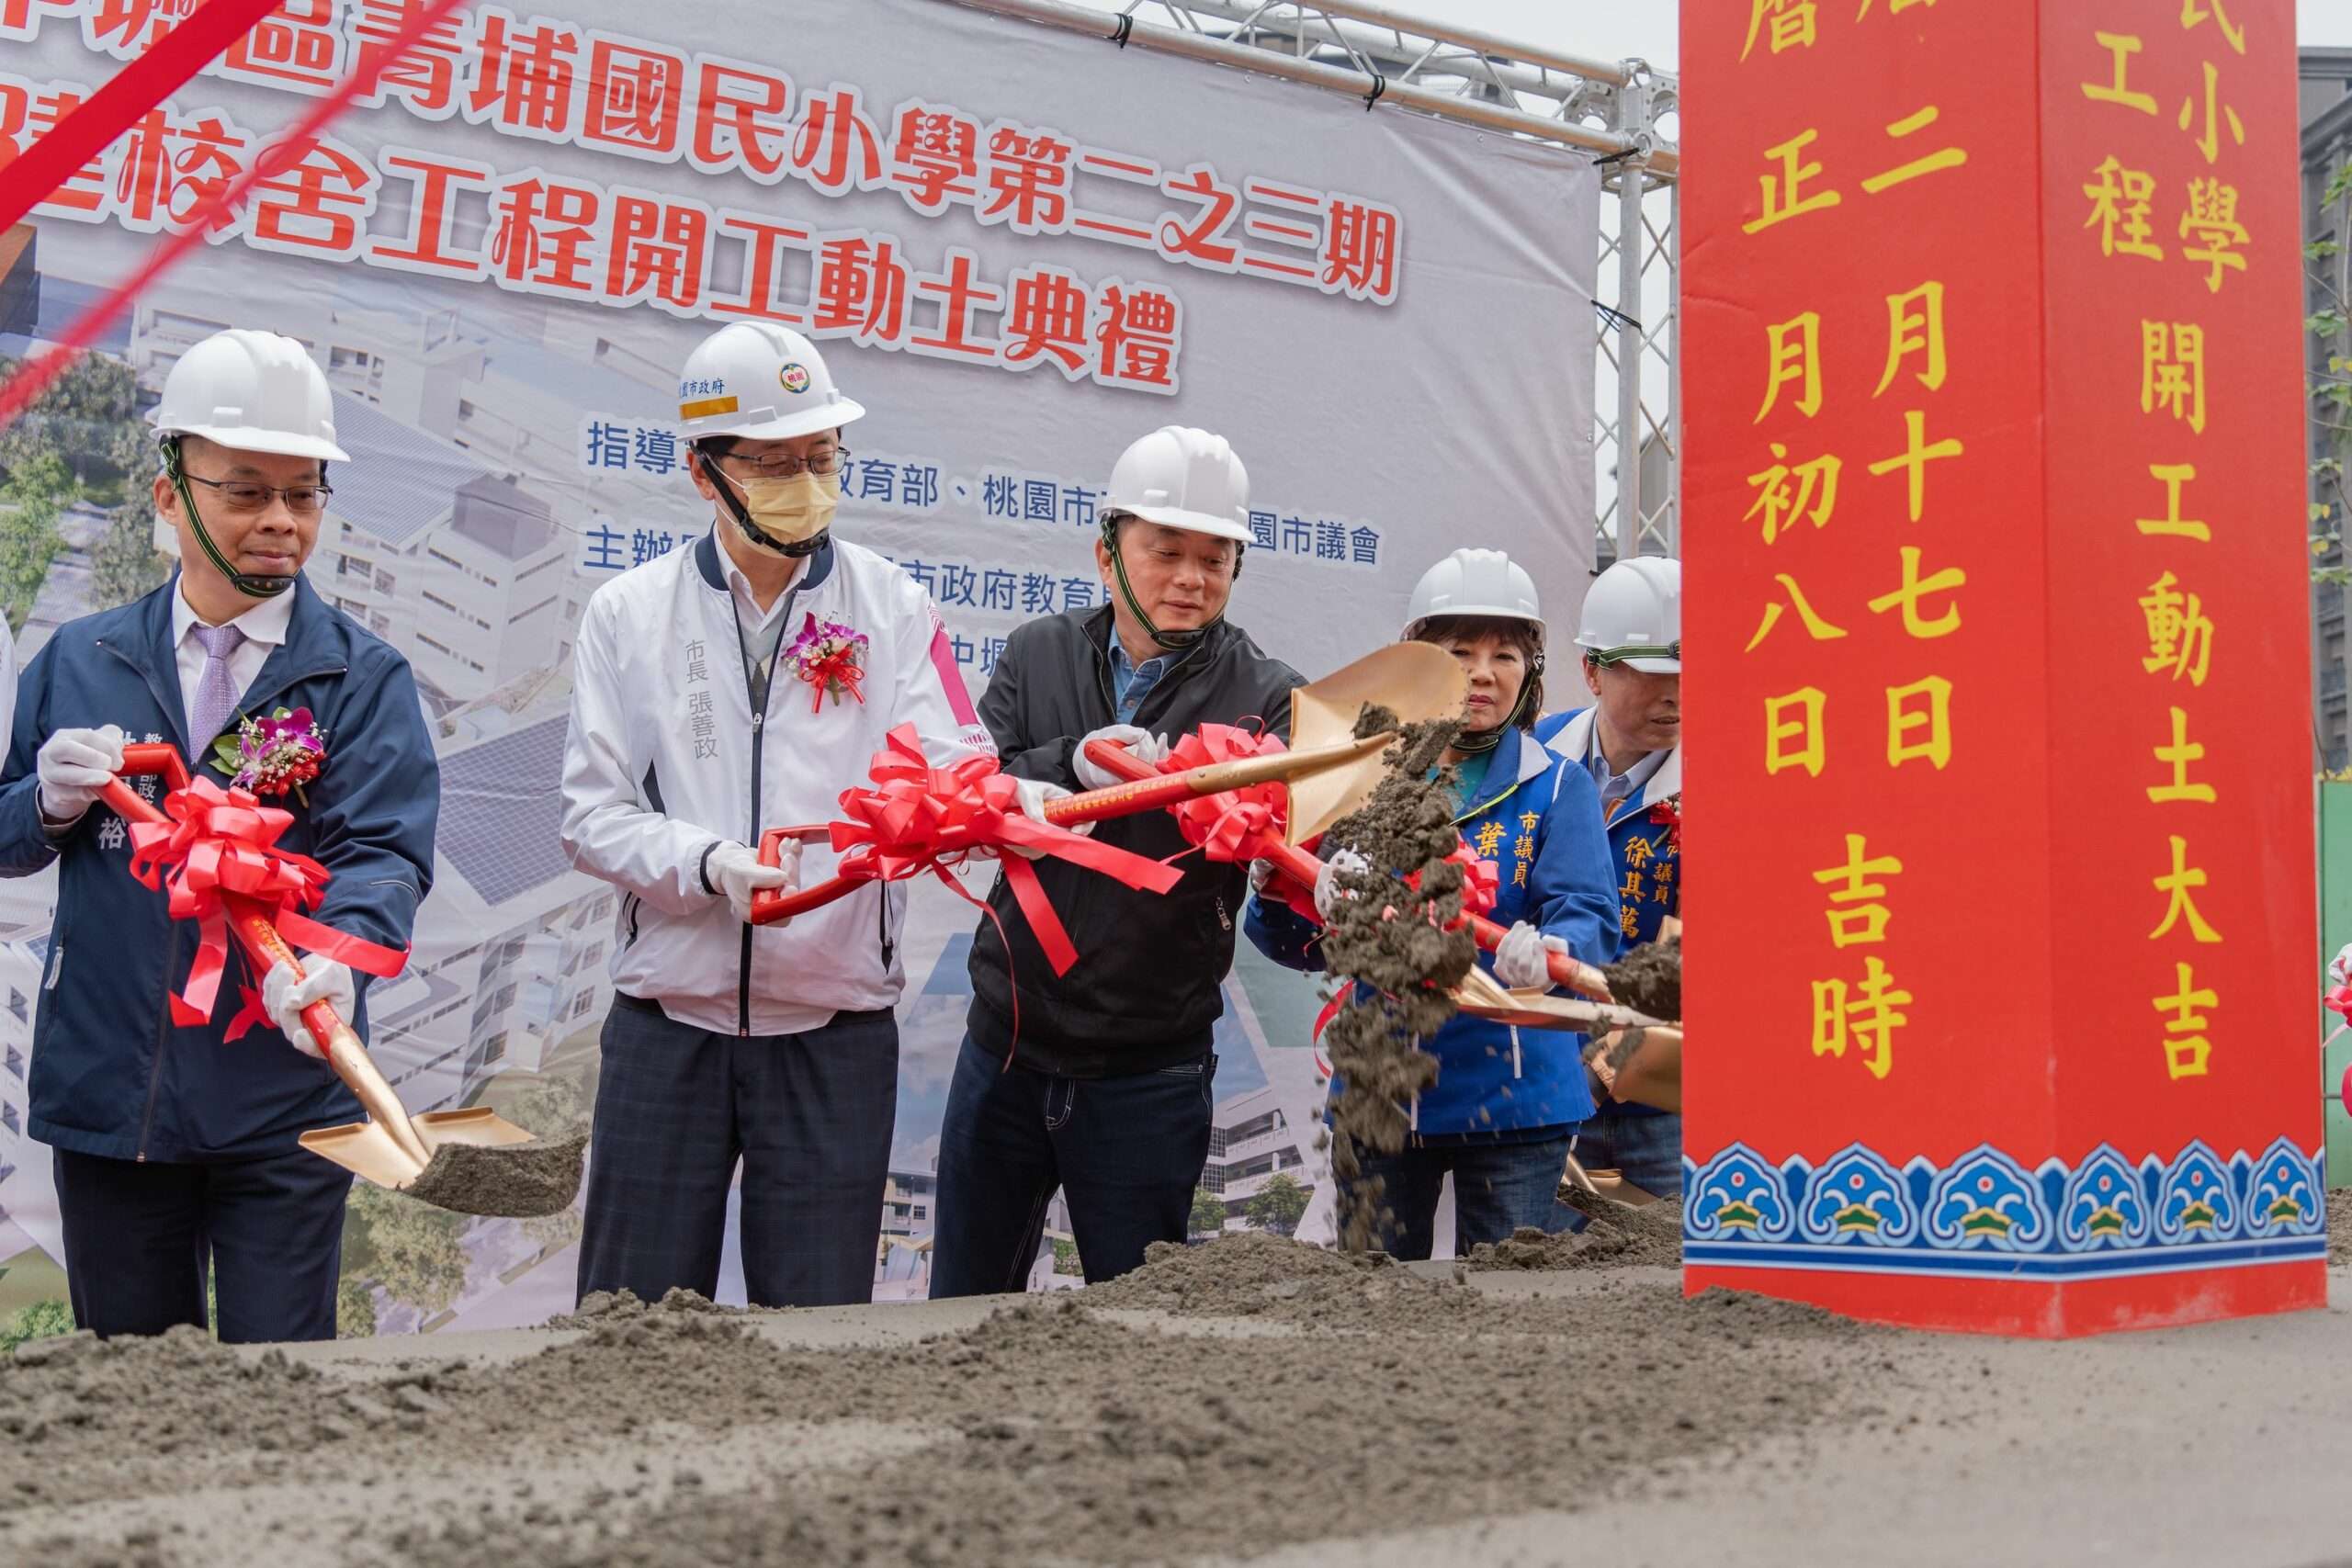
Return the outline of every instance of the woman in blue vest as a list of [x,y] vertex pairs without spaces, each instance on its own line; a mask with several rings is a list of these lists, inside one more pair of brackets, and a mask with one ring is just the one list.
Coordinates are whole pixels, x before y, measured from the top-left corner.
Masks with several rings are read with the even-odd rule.
[[[1679,916],[1680,885],[1679,562],[1649,556],[1619,561],[1600,575],[1587,594],[1577,640],[1592,706],[1540,720],[1535,734],[1567,761],[1583,768],[1597,787],[1620,900],[1623,945],[1626,950],[1656,941],[1664,919]],[[1660,1197],[1678,1197],[1682,1190],[1681,1118],[1649,1107],[1605,1100],[1578,1134],[1575,1154],[1589,1169],[1617,1169],[1625,1180]]]
[[[1463,666],[1469,683],[1462,730],[1444,760],[1453,769],[1457,823],[1473,852],[1497,867],[1499,897],[1491,916],[1509,930],[1498,953],[1480,959],[1507,987],[1544,985],[1548,952],[1565,952],[1590,964],[1607,964],[1618,952],[1619,913],[1597,798],[1590,776],[1545,750],[1530,731],[1542,705],[1544,629],[1532,578],[1498,550],[1460,549],[1425,573],[1411,598],[1406,637],[1447,649]],[[1577,1215],[1555,1199],[1573,1133],[1594,1110],[1574,1033],[1526,1031],[1459,1014],[1421,1046],[1439,1060],[1438,1078],[1411,1109],[1411,1136],[1395,1156],[1363,1152],[1362,1181],[1382,1180],[1380,1247],[1403,1260],[1429,1258],[1442,1179],[1454,1176],[1458,1249],[1503,1239],[1523,1225],[1555,1233],[1577,1227]],[[1292,968],[1322,970],[1318,928],[1283,904],[1252,898],[1244,929],[1262,953]],[[1318,908],[1329,908],[1333,878],[1327,871],[1317,891]],[[1350,852],[1334,850],[1335,868],[1355,859]]]

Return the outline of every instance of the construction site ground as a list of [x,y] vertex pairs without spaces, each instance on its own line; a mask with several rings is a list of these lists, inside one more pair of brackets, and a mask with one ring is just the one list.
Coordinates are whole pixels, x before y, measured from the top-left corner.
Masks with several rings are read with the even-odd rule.
[[2326,1311],[2054,1344],[1868,1328],[1799,1306],[1717,1292],[1686,1302],[1673,1269],[1599,1262],[1555,1271],[1382,1267],[1251,1235],[1173,1253],[1111,1286],[1039,1297],[749,1314],[695,1304],[593,1303],[577,1326],[226,1349],[187,1329],[159,1341],[38,1341],[0,1370],[0,1562],[53,1567],[400,1563],[420,1568],[726,1563],[1804,1564],[1850,1562],[2311,1565],[2352,1562],[2352,1517],[2340,1463],[2352,1432],[2352,1271],[2338,1254]]

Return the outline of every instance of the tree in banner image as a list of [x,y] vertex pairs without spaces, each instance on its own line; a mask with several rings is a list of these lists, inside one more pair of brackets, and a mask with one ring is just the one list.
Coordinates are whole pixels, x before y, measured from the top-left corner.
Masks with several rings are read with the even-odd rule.
[[153,547],[153,513],[144,497],[114,509],[108,515],[107,528],[91,555],[90,608],[93,612],[117,607],[140,598],[169,579],[173,562]]
[[0,1355],[12,1354],[18,1346],[30,1340],[72,1333],[75,1327],[69,1304],[63,1300],[47,1299],[31,1303],[12,1314],[0,1328]]
[[343,1264],[345,1279],[379,1283],[394,1301],[413,1306],[427,1318],[454,1305],[463,1287],[468,1261],[460,1237],[469,1220],[389,1191],[366,1181],[354,1182],[346,1213]]
[[1228,1217],[1224,1201],[1204,1187],[1196,1187],[1190,1215],[1189,1229],[1193,1236],[1213,1236],[1222,1232]]
[[[2347,502],[2344,458],[2352,432],[2352,268],[2347,268],[2347,248],[2342,241],[2320,239],[2304,246],[2311,311],[2304,324],[2318,344],[2308,389],[2313,428],[2310,469],[2313,491],[2309,509],[2312,554],[2322,557],[2343,544],[2343,523]],[[2327,211],[2342,203],[2352,219],[2352,161],[2336,168],[2311,217],[2314,227],[2322,226]],[[2312,569],[2313,581],[2338,587],[2352,585],[2352,564],[2321,564]]]
[[1284,1236],[1292,1235],[1309,1205],[1310,1192],[1287,1174],[1272,1175],[1258,1192],[1245,1205],[1245,1217],[1251,1225]]
[[[0,468],[14,468],[19,460],[43,451],[59,454],[85,494],[102,503],[131,502],[143,505],[145,482],[157,467],[153,434],[140,415],[137,377],[126,361],[91,353],[82,356],[44,391],[27,413],[0,434]],[[14,374],[20,362],[0,355],[0,382]]]
[[21,630],[46,581],[51,565],[64,545],[57,523],[65,507],[78,495],[78,486],[64,460],[55,451],[39,450],[6,465],[6,480],[0,480],[0,604],[13,631]]
[[[542,1075],[514,1094],[503,1110],[509,1119],[544,1141],[558,1141],[588,1128],[590,1095],[573,1076]],[[543,1251],[555,1252],[578,1239],[582,1226],[582,1212],[578,1201],[553,1214],[527,1218],[520,1222],[525,1234]]]

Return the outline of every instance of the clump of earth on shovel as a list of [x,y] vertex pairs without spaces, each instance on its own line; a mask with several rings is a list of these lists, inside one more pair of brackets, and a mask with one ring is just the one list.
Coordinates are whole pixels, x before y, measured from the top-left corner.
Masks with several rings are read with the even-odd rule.
[[1679,935],[1640,946],[1616,963],[1602,969],[1615,1001],[1658,1021],[1679,1021],[1682,1018]]
[[[1329,973],[1345,985],[1341,1005],[1322,1036],[1339,1088],[1332,1103],[1332,1162],[1348,1195],[1340,1221],[1340,1246],[1350,1252],[1370,1249],[1382,1216],[1380,1183],[1362,1181],[1362,1151],[1393,1154],[1403,1147],[1409,1130],[1407,1106],[1436,1079],[1437,1063],[1418,1043],[1435,1033],[1457,1010],[1450,993],[1476,963],[1476,943],[1466,929],[1448,930],[1462,915],[1463,868],[1448,858],[1458,845],[1447,769],[1431,778],[1458,729],[1452,717],[1405,727],[1385,758],[1387,773],[1366,804],[1330,829],[1330,843],[1353,849],[1371,863],[1367,872],[1339,872],[1336,885],[1354,897],[1339,899],[1322,938]],[[1360,738],[1396,728],[1395,715],[1367,704],[1355,729]],[[1419,874],[1418,892],[1406,889],[1398,878]]]
[[587,1135],[582,1132],[560,1139],[499,1145],[441,1145],[414,1181],[396,1190],[435,1207],[468,1214],[496,1217],[537,1217],[560,1212],[571,1204],[581,1184]]

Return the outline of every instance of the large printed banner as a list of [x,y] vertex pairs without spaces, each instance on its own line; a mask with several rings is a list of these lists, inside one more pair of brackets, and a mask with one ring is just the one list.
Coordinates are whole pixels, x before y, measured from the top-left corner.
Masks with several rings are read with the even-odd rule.
[[1692,1058],[1688,1280],[1757,1288],[1901,1322],[2053,1335],[2321,1303],[2321,1152],[2306,1035],[2314,932],[2301,521],[2292,14],[2283,0],[1829,9],[1714,0],[1687,9],[1690,258],[1690,450],[1691,563],[1695,728],[1692,908],[1695,1029],[1728,1047]]
[[[222,325],[268,326],[304,339],[331,376],[345,448],[311,581],[412,660],[438,728],[445,793],[439,865],[409,976],[375,992],[376,1052],[413,1110],[486,1101],[544,1131],[586,1113],[617,897],[567,867],[556,834],[571,637],[586,598],[611,575],[685,545],[709,523],[681,467],[677,368],[698,338],[728,321],[771,319],[809,333],[868,416],[850,429],[841,534],[884,552],[933,592],[975,692],[1023,618],[1104,602],[1091,551],[1108,468],[1129,439],[1170,422],[1227,434],[1250,468],[1252,544],[1231,612],[1269,650],[1314,673],[1394,637],[1417,574],[1458,544],[1501,545],[1534,570],[1555,626],[1571,626],[1590,569],[1592,309],[1597,178],[1582,157],[923,0],[841,0],[789,7],[722,0],[672,11],[571,0],[556,16],[480,5],[452,18],[158,288],[59,395],[76,413],[21,427],[57,450],[49,487],[13,478],[0,517],[0,590],[29,653],[62,622],[159,582],[136,415],[181,352]],[[293,0],[56,193],[0,246],[0,346],[17,355],[62,327],[332,84],[394,36],[414,0]],[[1314,1148],[1313,987],[1245,953],[1218,1043],[1218,1126],[1197,1223],[1318,1227],[1330,1201]],[[362,1190],[346,1249],[347,1329],[532,1322],[571,1303],[575,1222],[464,1222]],[[899,1126],[876,1287],[884,1297],[923,1293],[937,1128],[967,999],[971,908],[929,887],[910,927]],[[62,1295],[47,1153],[21,1137],[31,1004],[50,960],[51,882],[1,886],[0,1314]],[[20,152],[179,17],[170,0],[0,0],[0,159]],[[1075,1280],[1066,1234],[1035,1278]]]

